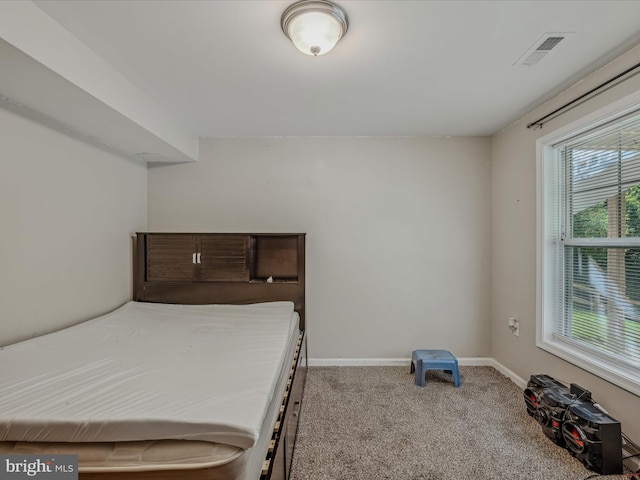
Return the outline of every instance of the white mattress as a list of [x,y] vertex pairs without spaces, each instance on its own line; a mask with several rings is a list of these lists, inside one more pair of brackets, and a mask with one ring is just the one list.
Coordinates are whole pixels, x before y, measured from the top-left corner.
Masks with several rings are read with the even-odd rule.
[[298,318],[290,301],[240,306],[218,305],[173,305],[130,302],[114,312],[70,328],[0,349],[0,441],[67,442],[113,442],[174,439],[210,441],[249,449],[255,444],[285,358],[290,337],[297,331]]

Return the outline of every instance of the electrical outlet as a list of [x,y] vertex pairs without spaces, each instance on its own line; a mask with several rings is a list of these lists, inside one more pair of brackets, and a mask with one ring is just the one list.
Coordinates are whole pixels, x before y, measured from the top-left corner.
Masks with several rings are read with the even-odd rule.
[[508,320],[509,329],[511,330],[514,336],[519,336],[519,321],[514,317],[509,317]]

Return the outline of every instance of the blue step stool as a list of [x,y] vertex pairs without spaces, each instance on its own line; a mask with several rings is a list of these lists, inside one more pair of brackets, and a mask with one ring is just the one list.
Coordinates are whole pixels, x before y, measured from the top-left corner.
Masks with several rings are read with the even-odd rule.
[[437,370],[443,370],[448,373],[453,373],[456,388],[460,386],[460,378],[458,366],[458,362],[455,356],[448,351],[444,350],[415,350],[412,352],[410,373],[415,372],[415,384],[421,387],[425,387],[425,374],[428,369]]

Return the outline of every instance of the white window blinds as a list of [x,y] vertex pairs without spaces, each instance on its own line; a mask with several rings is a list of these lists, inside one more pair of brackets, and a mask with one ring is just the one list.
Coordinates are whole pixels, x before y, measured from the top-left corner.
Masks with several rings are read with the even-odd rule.
[[607,365],[635,381],[640,381],[640,115],[635,114],[573,138],[553,147],[559,167],[555,176],[557,184],[555,212],[550,213],[557,222],[557,246],[554,284],[561,290],[555,294],[555,318],[544,320],[552,323],[554,341],[563,342],[566,348],[575,350],[595,364]]

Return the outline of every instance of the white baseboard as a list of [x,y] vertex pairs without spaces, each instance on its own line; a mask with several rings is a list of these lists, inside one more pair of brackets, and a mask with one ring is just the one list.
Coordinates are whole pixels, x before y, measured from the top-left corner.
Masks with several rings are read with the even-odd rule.
[[408,366],[411,359],[401,358],[323,358],[319,359],[309,358],[308,363],[309,367],[320,366],[397,366]]
[[[308,363],[309,367],[320,366],[405,366],[409,368],[410,362],[410,358],[309,358]],[[471,357],[467,358],[458,358],[458,364],[461,366],[491,366],[510,379],[523,390],[526,386],[527,382],[512,371],[492,358],[484,357]]]

